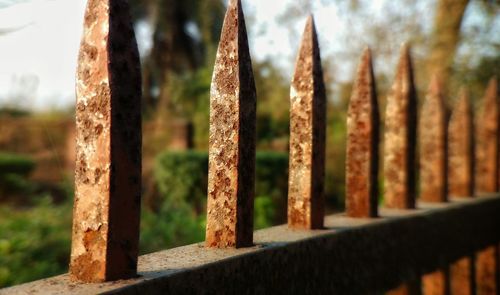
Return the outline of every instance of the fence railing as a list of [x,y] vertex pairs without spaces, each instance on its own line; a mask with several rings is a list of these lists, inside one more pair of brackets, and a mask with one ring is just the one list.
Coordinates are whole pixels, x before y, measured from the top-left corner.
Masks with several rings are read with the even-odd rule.
[[[141,79],[138,52],[126,0],[88,0],[77,77],[75,194],[72,247],[69,274],[5,289],[1,293],[87,294],[92,293],[148,294],[181,293],[292,293],[379,294],[496,294],[500,291],[498,256],[500,237],[500,198],[497,194],[499,180],[499,104],[496,78],[491,80],[483,102],[484,108],[475,125],[468,95],[464,89],[448,124],[448,114],[438,78],[433,78],[421,110],[417,128],[417,103],[410,49],[403,45],[394,84],[387,100],[384,136],[384,207],[378,207],[379,149],[379,113],[371,50],[363,51],[349,105],[347,122],[346,213],[324,217],[326,98],[316,29],[312,15],[307,22],[291,86],[288,224],[253,232],[253,210],[256,138],[256,94],[243,12],[240,0],[229,1],[214,69],[210,102],[209,174],[206,242],[138,257],[141,183]],[[420,147],[420,203],[416,201],[416,140]]]

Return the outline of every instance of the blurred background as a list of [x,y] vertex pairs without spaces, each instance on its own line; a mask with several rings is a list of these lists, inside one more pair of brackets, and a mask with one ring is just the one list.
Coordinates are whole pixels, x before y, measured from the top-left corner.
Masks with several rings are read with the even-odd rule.
[[[382,119],[386,96],[393,80],[401,43],[408,41],[412,46],[420,102],[432,73],[438,73],[445,83],[448,105],[453,106],[459,86],[467,86],[477,107],[488,79],[494,75],[500,76],[500,1],[490,0],[376,0],[273,0],[242,1],[245,10],[258,97],[257,131],[258,139],[255,227],[260,228],[286,222],[289,114],[289,86],[305,20],[309,12],[314,14],[318,30],[328,95],[326,197],[329,213],[343,210],[346,111],[356,64],[363,47],[369,45],[373,49]],[[86,0],[0,0],[0,288],[66,272],[69,255],[73,190],[75,71]],[[208,156],[209,91],[214,60],[227,0],[129,0],[141,56],[143,77],[143,208],[141,226],[141,254],[204,240]]]

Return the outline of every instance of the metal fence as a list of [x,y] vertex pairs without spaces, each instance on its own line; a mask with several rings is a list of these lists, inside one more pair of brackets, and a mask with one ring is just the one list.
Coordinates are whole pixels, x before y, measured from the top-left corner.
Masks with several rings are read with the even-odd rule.
[[[360,60],[347,115],[346,213],[324,217],[326,98],[317,35],[312,15],[307,22],[291,86],[288,215],[288,224],[253,233],[253,210],[256,139],[256,94],[243,12],[239,0],[229,2],[216,59],[210,99],[209,177],[206,242],[143,256],[138,264],[138,252],[141,188],[141,76],[138,52],[126,1],[90,0],[87,8],[77,76],[75,197],[71,259],[69,274],[2,290],[0,293],[163,293],[167,292],[219,294],[228,293],[273,293],[398,294],[498,294],[500,221],[499,173],[499,109],[497,82],[492,78],[484,97],[482,114],[475,120],[467,92],[463,89],[450,119],[438,77],[433,77],[417,121],[417,101],[409,46],[403,44],[394,82],[385,109],[384,148],[383,153],[384,203],[380,210],[378,197],[380,122],[371,50],[366,48]],[[417,203],[417,171],[420,179],[419,199]],[[415,154],[418,142],[420,155]]]

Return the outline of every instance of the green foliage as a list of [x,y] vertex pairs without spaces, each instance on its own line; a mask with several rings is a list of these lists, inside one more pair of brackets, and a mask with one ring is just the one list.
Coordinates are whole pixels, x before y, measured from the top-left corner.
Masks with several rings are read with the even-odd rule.
[[29,181],[26,178],[35,167],[35,162],[27,157],[14,154],[4,153],[0,153],[0,193],[2,194],[1,198],[8,194],[15,193],[23,193],[28,194],[34,191],[34,185]]
[[181,201],[175,196],[174,200],[168,201],[162,203],[158,212],[152,212],[145,208],[142,213],[141,222],[140,249],[141,253],[148,253],[178,246],[199,242],[204,240],[205,228],[205,214],[198,215],[193,208],[188,202]]
[[[147,233],[142,233],[144,247],[144,251],[151,251],[173,246],[185,244],[203,240],[204,236],[208,177],[208,154],[204,152],[193,151],[179,152],[168,151],[157,157],[154,174],[161,197],[157,201],[158,213],[145,212],[143,219],[143,225],[144,229],[152,227],[149,232],[155,239],[154,243],[149,243],[150,238]],[[262,228],[284,222],[286,215],[286,209],[288,158],[286,154],[273,152],[263,152],[256,155],[256,185],[255,216],[255,228]]]
[[43,198],[37,206],[29,210],[18,210],[8,207],[0,207],[0,287],[8,286],[59,274],[66,272],[68,263],[71,227],[71,209],[70,205],[52,206],[48,198]]
[[208,180],[207,176],[208,170],[208,155],[204,152],[191,151],[183,152],[169,151],[160,155],[155,162],[154,175],[160,193],[162,197],[159,201],[161,204],[168,203],[173,203],[177,204],[186,203],[191,204],[194,210],[198,214],[202,214],[206,205],[206,193]]
[[0,152],[0,175],[13,174],[17,174],[21,175],[26,176],[32,171],[35,166],[35,162],[27,157],[14,154]]

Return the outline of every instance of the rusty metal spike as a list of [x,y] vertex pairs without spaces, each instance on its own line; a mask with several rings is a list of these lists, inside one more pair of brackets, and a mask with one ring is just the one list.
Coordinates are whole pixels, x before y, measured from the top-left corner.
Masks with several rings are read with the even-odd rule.
[[[420,197],[422,201],[429,202],[446,202],[448,193],[447,184],[447,113],[442,91],[442,87],[437,75],[434,75],[431,80],[429,88],[422,108],[419,128],[420,150]],[[449,267],[443,267],[433,272],[427,274],[422,277],[423,294],[448,294]]]
[[[488,193],[497,192],[499,188],[498,178],[499,176],[499,143],[500,121],[500,112],[498,98],[498,83],[496,77],[492,77],[489,82],[483,100],[483,106],[482,115],[477,122],[477,141],[476,154],[477,158],[476,181],[476,191],[479,193]],[[489,246],[489,247],[477,253],[475,264],[476,271],[475,275],[477,288],[477,294],[493,294],[498,291],[497,281],[495,275],[499,270],[498,253],[499,250],[497,246]]]
[[326,96],[318,40],[313,18],[311,15],[307,20],[291,86],[290,127],[290,151],[289,174],[288,209],[288,224],[291,228],[314,229],[323,228],[324,212],[324,186],[325,152],[326,106]]
[[376,217],[378,213],[378,156],[379,134],[379,118],[378,105],[376,91],[376,83],[373,71],[371,52],[368,47],[364,51],[358,68],[357,75],[349,105],[347,116],[347,147],[346,170],[346,206],[347,214],[352,217]]
[[400,58],[398,63],[396,76],[390,94],[387,99],[386,113],[385,118],[384,153],[384,200],[385,206],[389,208],[406,209],[410,209],[415,208],[416,186],[415,173],[416,175],[416,154],[415,150],[417,135],[417,98],[414,84],[413,71],[410,49],[406,43],[401,48]]
[[499,267],[499,249],[498,245],[494,245],[486,248],[480,251],[475,254],[475,268],[476,294],[479,295],[498,294],[497,292],[500,287],[497,282],[497,275],[500,270]]
[[459,197],[472,197],[473,193],[474,150],[473,143],[473,114],[467,90],[462,88],[459,95],[459,100],[455,107],[451,117],[448,129],[448,195]]
[[483,99],[483,106],[482,115],[478,118],[477,127],[477,146],[476,150],[477,160],[476,181],[476,191],[479,193],[486,193],[497,192],[499,187],[498,184],[499,151],[498,147],[499,141],[498,135],[500,130],[499,128],[500,120],[499,108],[497,92],[497,82],[495,77],[490,80]]
[[141,188],[141,76],[139,57],[127,0],[90,0],[86,6],[84,32],[80,49],[77,78],[76,131],[76,150],[77,154],[75,178],[75,196],[73,216],[73,231],[70,270],[71,278],[81,281],[95,282],[129,278],[136,275],[138,250]]
[[472,257],[465,257],[453,263],[450,268],[450,286],[451,294],[460,294],[466,295],[475,294],[474,286],[473,273],[474,268],[472,264],[473,260]]
[[244,247],[253,245],[253,207],[255,180],[256,122],[256,92],[248,44],[246,27],[241,2],[237,0],[232,0],[227,9],[216,59],[211,89],[210,110],[209,169],[206,239],[207,247]]
[[447,112],[441,88],[441,84],[435,74],[431,81],[427,95],[422,108],[419,125],[420,153],[420,197],[422,201],[429,202],[443,202],[447,201],[447,130]]
[[[465,88],[461,88],[459,96],[459,99],[452,114],[448,128],[448,195],[458,197],[473,197],[474,148],[473,133],[473,113],[468,92]],[[472,294],[472,283],[471,279],[472,273],[471,257],[465,257],[453,263],[450,267],[450,286],[452,294]]]

